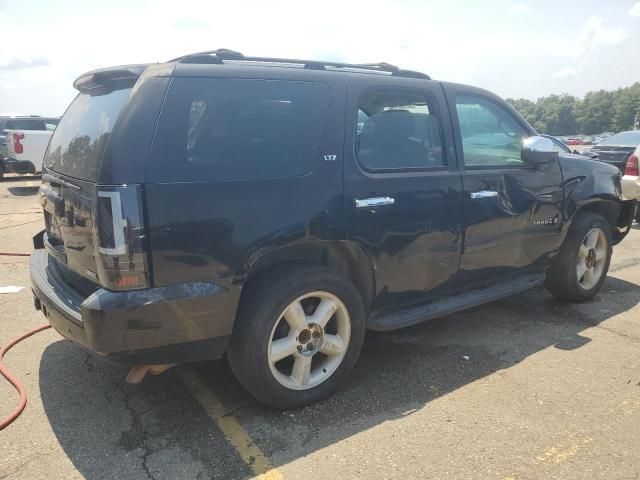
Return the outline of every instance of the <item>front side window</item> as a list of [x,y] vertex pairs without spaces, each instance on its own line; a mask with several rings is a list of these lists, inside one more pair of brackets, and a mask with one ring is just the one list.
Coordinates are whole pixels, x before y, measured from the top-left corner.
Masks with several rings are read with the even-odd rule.
[[212,78],[176,78],[172,85],[166,99],[153,148],[154,152],[149,171],[149,181],[163,181],[234,180],[296,177],[310,173],[314,167],[321,139],[329,98],[329,90],[326,84],[315,82]]
[[445,165],[441,139],[439,119],[433,105],[427,97],[421,94],[398,91],[385,90],[366,94],[360,99],[356,129],[356,153],[358,160],[363,167],[369,171],[437,168]]
[[456,97],[456,107],[463,150],[464,164],[468,167],[500,167],[518,165],[522,164],[521,155],[522,141],[529,135],[502,106],[482,97],[461,95]]

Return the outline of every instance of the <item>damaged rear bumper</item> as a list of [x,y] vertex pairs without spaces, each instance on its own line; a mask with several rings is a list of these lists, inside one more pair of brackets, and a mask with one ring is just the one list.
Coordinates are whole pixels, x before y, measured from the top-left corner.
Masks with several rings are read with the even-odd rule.
[[229,301],[229,292],[218,285],[203,282],[123,292],[118,292],[99,289],[85,298],[63,278],[62,271],[63,267],[43,249],[34,251],[30,259],[30,271],[36,309],[42,310],[51,324],[61,335],[85,348],[122,365],[130,365],[189,362],[222,357],[230,338],[235,312],[235,303]]

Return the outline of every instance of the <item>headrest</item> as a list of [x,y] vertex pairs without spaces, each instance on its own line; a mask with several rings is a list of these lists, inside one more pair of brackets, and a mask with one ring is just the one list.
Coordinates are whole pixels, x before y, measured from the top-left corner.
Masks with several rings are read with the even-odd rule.
[[414,134],[415,126],[413,115],[408,110],[389,110],[377,113],[368,118],[363,130],[371,132],[373,142],[377,144],[384,143],[395,143],[405,141]]

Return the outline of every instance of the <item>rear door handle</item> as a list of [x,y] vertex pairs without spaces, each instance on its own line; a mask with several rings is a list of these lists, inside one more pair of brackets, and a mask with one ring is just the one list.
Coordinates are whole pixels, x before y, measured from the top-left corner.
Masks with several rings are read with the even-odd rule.
[[371,197],[373,198],[359,199],[355,199],[355,206],[358,208],[367,208],[383,206],[388,205],[392,205],[395,203],[395,199],[391,197]]
[[481,190],[483,191],[472,192],[470,195],[471,199],[479,199],[496,197],[498,196],[498,192],[489,190]]

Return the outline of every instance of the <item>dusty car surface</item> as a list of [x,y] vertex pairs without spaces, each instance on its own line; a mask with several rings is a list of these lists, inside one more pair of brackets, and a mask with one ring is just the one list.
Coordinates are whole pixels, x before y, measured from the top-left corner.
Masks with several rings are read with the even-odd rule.
[[46,229],[33,239],[36,247],[30,266],[35,302],[60,334],[94,352],[126,365],[172,364],[227,356],[236,378],[259,400],[278,409],[303,406],[331,394],[344,382],[358,358],[366,329],[390,331],[545,284],[553,295],[571,301],[587,301],[598,292],[607,273],[613,246],[622,240],[630,228],[635,205],[621,196],[621,173],[616,167],[558,151],[501,98],[479,88],[433,80],[428,75],[383,64],[356,65],[304,60],[247,57],[227,49],[188,55],[160,64],[122,66],[85,73],[73,83],[79,92],[55,131],[46,153],[40,194]]

